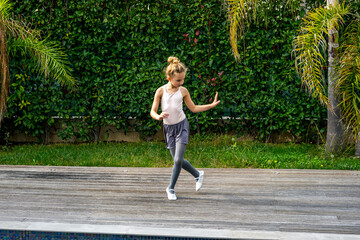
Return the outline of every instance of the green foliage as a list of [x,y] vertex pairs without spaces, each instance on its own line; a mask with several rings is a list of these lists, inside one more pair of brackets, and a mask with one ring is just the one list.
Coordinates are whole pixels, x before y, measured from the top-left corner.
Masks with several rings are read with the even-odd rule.
[[71,86],[75,86],[75,80],[70,73],[71,69],[67,64],[66,54],[63,53],[57,42],[50,42],[45,40],[41,40],[40,32],[29,27],[25,21],[13,19],[11,15],[11,11],[13,6],[8,0],[0,0],[0,27],[1,39],[0,46],[1,52],[0,69],[1,73],[0,86],[0,127],[6,111],[10,85],[11,81],[10,74],[9,55],[24,55],[28,54],[30,58],[37,61],[37,65],[31,67],[37,70],[46,77],[50,76],[63,85]]
[[[299,21],[295,20],[292,12],[281,9],[272,11],[269,16],[266,30],[262,21],[249,27],[244,39],[239,39],[241,62],[235,63],[230,47],[226,11],[221,0],[195,1],[136,0],[112,1],[83,0],[79,1],[17,0],[14,4],[15,16],[20,16],[30,22],[50,40],[61,41],[73,70],[73,75],[77,81],[77,88],[73,91],[66,90],[56,83],[44,81],[33,81],[35,74],[31,71],[32,65],[20,59],[12,62],[13,66],[11,96],[7,118],[16,123],[16,127],[40,139],[46,128],[54,126],[51,116],[60,116],[64,121],[64,129],[59,135],[66,140],[73,136],[80,141],[96,141],[99,128],[111,124],[126,130],[129,117],[139,120],[134,128],[146,135],[151,135],[160,128],[160,124],[151,118],[149,114],[155,90],[166,82],[163,72],[168,57],[172,55],[176,56],[189,67],[185,84],[196,104],[208,104],[218,90],[222,104],[211,111],[197,114],[190,113],[185,107],[192,131],[200,133],[235,131],[240,134],[245,131],[251,132],[262,140],[268,139],[270,135],[282,132],[289,132],[300,139],[312,141],[315,133],[324,131],[324,120],[327,111],[315,100],[311,99],[301,90],[300,81],[296,76],[293,59],[291,55],[292,40],[299,25]],[[230,120],[222,125],[217,124],[222,116],[228,116]],[[23,63],[25,68],[19,66]]]
[[18,74],[13,74],[15,78],[11,85],[12,93],[9,98],[7,115],[12,116],[13,123],[15,128],[35,137],[38,137],[40,142],[45,133],[47,132],[48,128],[54,126],[55,122],[53,115],[60,110],[61,102],[61,95],[58,89],[58,84],[51,85],[49,82],[40,79],[32,78],[25,73],[16,73]]

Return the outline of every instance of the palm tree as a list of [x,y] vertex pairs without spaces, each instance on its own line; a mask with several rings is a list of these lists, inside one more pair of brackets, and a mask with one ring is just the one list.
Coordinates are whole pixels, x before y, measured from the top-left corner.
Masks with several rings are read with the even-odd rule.
[[[303,26],[301,32],[294,42],[294,49],[296,56],[297,69],[302,75],[302,81],[312,94],[328,107],[328,118],[326,152],[331,153],[336,151],[341,148],[344,141],[344,131],[351,128],[356,144],[356,150],[355,155],[360,157],[360,144],[359,140],[360,128],[360,119],[359,112],[360,104],[359,93],[360,63],[359,59],[360,47],[359,42],[360,30],[358,21],[354,21],[344,30],[343,41],[339,46],[339,36],[338,31],[343,21],[344,16],[350,14],[350,7],[340,3],[336,0],[328,0],[326,9],[321,7],[308,14],[303,20]],[[327,97],[324,90],[327,86],[322,80],[324,77],[321,71],[321,67],[326,65],[326,61],[323,57],[323,53],[328,49],[328,70]],[[313,54],[306,54],[311,50]]]
[[[350,11],[348,7],[333,0],[328,2],[327,7],[320,7],[310,12],[302,20],[302,24],[300,32],[294,41],[294,48],[296,67],[301,78],[303,84],[312,95],[314,97],[319,99],[321,103],[325,104],[328,109],[327,132],[326,145],[325,150],[329,153],[335,152],[341,148],[344,141],[344,127],[342,121],[341,113],[339,105],[339,100],[335,86],[338,73],[335,69],[336,62],[338,61],[339,45],[339,39],[338,30],[343,20],[343,16],[347,15]],[[324,66],[327,66],[327,74],[328,82],[324,81],[325,77]],[[327,50],[328,60],[324,57]]]
[[40,74],[42,74],[46,77],[50,77],[56,80],[62,85],[69,87],[74,86],[75,82],[74,78],[70,74],[70,68],[66,59],[66,55],[62,51],[57,43],[41,40],[40,34],[38,31],[32,30],[25,24],[15,20],[10,17],[12,6],[8,0],[0,0],[0,69],[1,75],[0,79],[1,83],[0,108],[0,128],[6,110],[6,106],[9,93],[10,84],[9,61],[9,57],[18,53],[32,57],[37,60],[37,67]]
[[[343,22],[343,16],[349,14],[350,9],[343,4],[339,4],[337,0],[328,0],[326,7],[319,7],[308,13],[302,20],[301,29],[298,36],[294,39],[294,48],[296,68],[301,78],[302,83],[312,96],[319,99],[321,103],[325,104],[328,109],[328,118],[326,148],[326,152],[330,153],[338,150],[343,142],[343,136],[344,128],[341,120],[344,119],[346,125],[352,129],[355,137],[359,136],[359,100],[358,96],[359,88],[358,80],[354,83],[355,79],[359,79],[359,69],[346,67],[345,60],[350,63],[349,57],[338,57],[339,48],[338,35],[339,24]],[[239,55],[237,47],[237,43],[239,36],[243,35],[249,22],[256,18],[257,12],[261,4],[261,0],[226,0],[228,7],[228,13],[230,24],[230,41],[235,58],[239,60]],[[305,1],[293,0],[283,0],[283,6],[291,6],[292,12],[300,6]],[[355,40],[359,36],[360,32],[355,30],[352,35]],[[342,56],[350,56],[345,54],[352,48],[345,48],[342,52]],[[342,77],[344,72],[350,72],[346,79]],[[354,48],[355,53],[349,55],[354,59],[356,55],[356,48]],[[326,74],[323,67],[328,65]],[[327,51],[328,57],[327,61],[324,56]],[[337,62],[341,63],[338,68],[335,67]],[[328,78],[328,82],[324,81],[326,75]],[[344,61],[336,61],[339,59],[344,59]],[[346,93],[343,89],[347,89]],[[340,76],[339,81],[337,76]],[[343,114],[344,118],[340,115]]]

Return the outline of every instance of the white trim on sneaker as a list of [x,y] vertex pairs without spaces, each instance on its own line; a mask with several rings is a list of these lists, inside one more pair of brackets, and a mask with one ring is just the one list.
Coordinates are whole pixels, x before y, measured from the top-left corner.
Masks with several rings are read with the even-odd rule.
[[199,177],[195,179],[197,179],[196,186],[196,191],[199,191],[202,186],[204,175],[204,171],[199,171]]
[[[169,188],[168,186],[166,189],[168,199],[171,200],[177,200],[177,197],[176,197],[174,189],[170,189]],[[171,190],[174,192],[172,194],[170,191]]]

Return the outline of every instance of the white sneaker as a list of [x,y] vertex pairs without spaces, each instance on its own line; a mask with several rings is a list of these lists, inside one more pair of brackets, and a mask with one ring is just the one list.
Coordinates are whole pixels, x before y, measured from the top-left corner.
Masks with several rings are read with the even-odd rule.
[[[173,189],[169,189],[167,186],[166,190],[167,194],[169,200],[177,200],[177,198],[175,194],[175,191]],[[173,193],[171,193],[172,190]]]
[[199,177],[195,179],[197,179],[196,186],[196,191],[199,191],[202,186],[204,175],[204,171],[199,171]]

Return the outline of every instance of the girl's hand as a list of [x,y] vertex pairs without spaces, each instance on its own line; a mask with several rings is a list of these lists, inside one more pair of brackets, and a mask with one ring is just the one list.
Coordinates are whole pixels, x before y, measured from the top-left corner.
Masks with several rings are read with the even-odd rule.
[[216,92],[215,98],[212,104],[211,103],[212,107],[216,107],[220,102],[220,100],[218,100],[218,92]]
[[159,116],[159,119],[157,120],[162,120],[168,117],[169,115],[170,114],[166,112],[162,112]]

